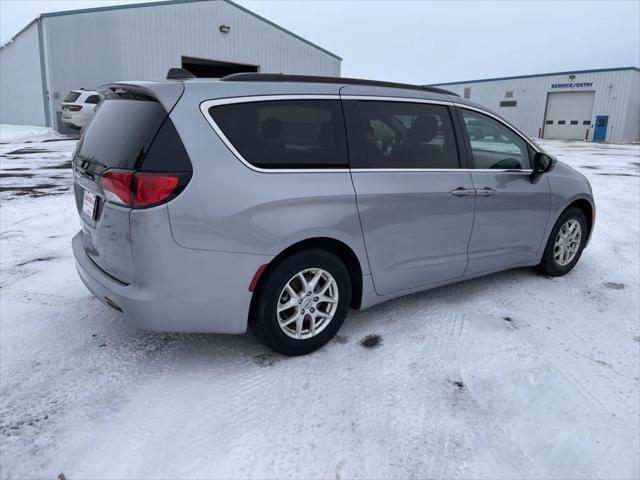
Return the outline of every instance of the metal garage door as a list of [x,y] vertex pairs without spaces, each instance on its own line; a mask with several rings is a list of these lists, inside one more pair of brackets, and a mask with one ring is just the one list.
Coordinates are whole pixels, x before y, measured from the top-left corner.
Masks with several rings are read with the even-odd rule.
[[592,119],[594,99],[595,91],[581,91],[579,92],[556,92],[548,94],[547,103],[546,114],[543,137],[549,139],[571,139],[584,140],[591,125]]

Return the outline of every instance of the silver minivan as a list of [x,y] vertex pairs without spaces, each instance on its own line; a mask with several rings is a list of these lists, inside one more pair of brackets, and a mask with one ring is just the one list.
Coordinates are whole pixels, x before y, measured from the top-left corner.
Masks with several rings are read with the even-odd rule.
[[245,73],[218,79],[182,79],[112,84],[99,90],[105,101],[77,145],[73,160],[75,195],[82,228],[72,241],[80,277],[91,292],[138,326],[150,330],[239,334],[250,328],[273,350],[289,355],[307,354],[328,342],[339,330],[350,308],[363,309],[395,297],[507,269],[534,266],[547,275],[564,275],[575,266],[592,233],[596,213],[590,185],[583,175],[555,159],[497,114],[451,93],[435,88],[353,79]]

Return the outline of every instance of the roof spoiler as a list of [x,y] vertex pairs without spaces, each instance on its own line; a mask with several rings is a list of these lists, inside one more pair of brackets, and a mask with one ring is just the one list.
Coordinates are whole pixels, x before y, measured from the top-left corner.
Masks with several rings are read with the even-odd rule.
[[170,68],[167,74],[167,80],[178,80],[193,79],[197,77],[187,70],[182,68]]

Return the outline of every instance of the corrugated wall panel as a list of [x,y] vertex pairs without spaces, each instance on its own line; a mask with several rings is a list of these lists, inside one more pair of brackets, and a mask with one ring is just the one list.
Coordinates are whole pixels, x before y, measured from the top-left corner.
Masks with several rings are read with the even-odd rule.
[[[93,88],[111,81],[163,79],[170,67],[179,67],[183,56],[258,65],[261,72],[338,76],[340,72],[340,60],[313,46],[226,2],[213,0],[206,2],[160,5],[45,17],[46,56],[49,69],[49,89],[54,97],[53,108],[59,111],[61,98],[72,88]],[[232,31],[225,35],[218,30],[221,24],[229,25]]]
[[[437,85],[463,96],[465,87],[471,88],[471,99],[499,113],[532,137],[538,137],[543,127],[548,92],[593,90],[595,93],[592,123],[597,115],[609,115],[609,123],[606,141],[617,142],[629,142],[638,140],[638,120],[634,121],[634,116],[638,118],[640,82],[640,72],[633,70],[619,70],[603,72],[575,73],[575,79],[569,79],[568,74],[487,81]],[[554,83],[593,83],[593,86],[576,88],[551,88]],[[517,100],[517,107],[499,107],[502,100]],[[590,140],[593,136],[593,128],[584,129]],[[513,91],[513,98],[505,98],[506,91]]]
[[7,124],[19,124],[45,126],[44,102],[40,62],[38,23],[34,22],[17,36],[14,41],[0,48],[0,123]]
[[629,81],[629,87],[625,128],[623,136],[626,139],[636,142],[640,142],[640,71],[628,71]]

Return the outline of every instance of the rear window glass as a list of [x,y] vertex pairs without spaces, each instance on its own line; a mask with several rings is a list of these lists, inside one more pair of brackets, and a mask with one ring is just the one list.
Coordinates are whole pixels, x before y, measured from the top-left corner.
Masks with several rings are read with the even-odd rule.
[[239,103],[212,107],[208,112],[232,145],[245,160],[259,168],[339,168],[348,166],[346,142],[341,105],[338,101],[326,100],[280,100],[272,101]]
[[172,121],[168,117],[155,137],[142,165],[142,170],[152,172],[187,172],[192,170],[190,159]]
[[78,99],[81,94],[78,92],[74,92],[72,91],[71,93],[70,91],[64,99],[63,102],[67,102],[69,103],[74,102]]
[[97,113],[82,137],[77,147],[76,156],[82,160],[86,160],[102,165],[107,168],[119,168],[130,169],[139,168],[156,133],[161,126],[167,114],[161,104],[156,101],[141,99],[106,99],[101,105]]

